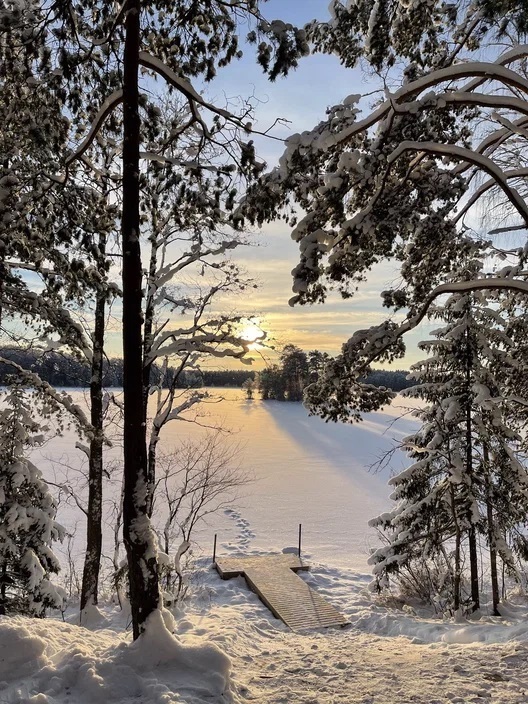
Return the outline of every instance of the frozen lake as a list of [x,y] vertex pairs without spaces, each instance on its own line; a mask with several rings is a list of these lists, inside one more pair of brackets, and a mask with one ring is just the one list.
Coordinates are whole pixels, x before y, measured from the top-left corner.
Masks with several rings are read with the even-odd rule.
[[[327,423],[316,417],[310,417],[301,403],[247,400],[240,389],[212,389],[211,394],[225,397],[220,403],[204,404],[201,423],[230,430],[226,442],[240,445],[240,463],[253,477],[252,482],[240,489],[240,496],[232,511],[211,515],[197,533],[198,552],[211,553],[214,533],[218,533],[218,553],[229,551],[274,550],[297,544],[298,524],[303,525],[303,550],[316,561],[351,567],[359,571],[369,571],[366,561],[369,549],[377,543],[376,534],[367,527],[368,520],[389,506],[387,481],[391,471],[400,471],[405,465],[405,455],[397,449],[382,472],[368,471],[376,461],[416,427],[416,422],[409,416],[397,418],[412,401],[398,398],[391,407],[382,412],[369,414],[361,424],[351,425]],[[82,468],[82,452],[75,450],[73,433],[69,432],[50,441],[35,459],[48,477],[61,481],[66,463],[74,468],[72,484],[79,480],[79,472]],[[181,440],[202,438],[208,429],[192,423],[174,421],[163,430],[161,452],[177,445]],[[60,506],[58,518],[70,531],[77,524],[76,552],[81,552],[84,530],[84,516],[71,502]],[[117,480],[114,486],[107,487],[106,496],[109,502],[117,495]],[[82,404],[86,392],[73,390],[74,399]],[[108,455],[119,457],[117,446]],[[105,548],[110,550],[110,535]]]

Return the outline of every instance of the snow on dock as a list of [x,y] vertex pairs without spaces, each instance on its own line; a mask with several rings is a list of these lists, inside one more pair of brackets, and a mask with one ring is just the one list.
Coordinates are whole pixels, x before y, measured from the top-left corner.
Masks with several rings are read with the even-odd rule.
[[297,556],[292,554],[279,554],[250,557],[227,557],[216,560],[215,566],[222,579],[228,579],[240,575],[244,576],[250,588],[255,592],[276,618],[280,619],[294,631],[345,625],[349,622],[330,604],[304,582],[296,573],[300,571],[305,571],[310,568]]

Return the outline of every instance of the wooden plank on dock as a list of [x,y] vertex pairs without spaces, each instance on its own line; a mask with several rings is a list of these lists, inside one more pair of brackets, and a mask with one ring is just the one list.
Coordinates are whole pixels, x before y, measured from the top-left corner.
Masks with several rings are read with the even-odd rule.
[[295,631],[332,626],[343,626],[348,623],[344,616],[305,583],[295,572],[310,569],[298,556],[291,554],[276,555],[238,558],[222,558],[216,561],[216,567],[223,580],[243,574],[248,584],[275,616],[280,619]]
[[309,570],[309,566],[304,563],[297,555],[290,553],[281,554],[265,555],[249,557],[225,557],[217,559],[215,563],[216,568],[222,579],[229,579],[243,574],[248,569],[255,568],[260,568],[265,564],[267,569],[286,568],[294,571]]

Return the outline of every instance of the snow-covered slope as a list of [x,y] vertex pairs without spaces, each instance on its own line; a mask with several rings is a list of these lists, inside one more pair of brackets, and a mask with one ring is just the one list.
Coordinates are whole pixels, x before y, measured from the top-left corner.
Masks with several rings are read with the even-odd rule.
[[130,635],[123,632],[128,615],[108,605],[98,623],[90,630],[56,620],[36,620],[0,617],[0,703],[36,704],[118,704],[243,703],[251,700],[268,704],[409,704],[471,703],[524,704],[528,699],[528,625],[518,618],[525,613],[519,606],[516,616],[499,621],[487,618],[476,622],[449,623],[417,616],[413,611],[374,605],[365,589],[365,578],[351,570],[315,566],[313,573],[305,578],[349,617],[350,627],[295,634],[273,616],[239,578],[223,582],[204,560],[195,576],[191,601],[175,617],[176,638],[157,637],[158,628],[143,646],[130,645]]
[[[239,391],[225,390],[226,402],[205,406],[201,423],[231,428],[230,440],[241,444],[241,462],[255,477],[234,506],[210,517],[198,534],[197,556],[202,553],[190,587],[188,603],[175,616],[176,639],[152,637],[141,649],[130,645],[129,614],[110,604],[93,614],[91,631],[75,626],[75,604],[67,621],[0,618],[0,704],[87,704],[140,702],[144,704],[259,702],[266,704],[408,704],[471,703],[524,704],[528,701],[528,610],[521,600],[503,607],[503,619],[484,616],[474,621],[444,621],[394,602],[377,603],[366,587],[371,577],[366,562],[369,549],[377,542],[365,523],[388,504],[387,475],[404,467],[405,458],[398,450],[379,474],[370,473],[367,468],[415,427],[410,416],[395,421],[402,408],[372,414],[360,425],[327,424],[309,416],[300,404],[247,401]],[[347,616],[351,626],[342,629],[296,634],[274,618],[240,578],[223,582],[211,568],[212,534],[218,533],[220,554],[257,554],[297,544],[297,524],[302,522],[304,555],[314,568],[304,578]],[[38,463],[55,476],[61,471],[56,459],[76,466],[71,437],[65,436],[49,443]],[[174,423],[162,439],[165,450],[185,437],[199,438],[206,428],[186,423]],[[75,510],[62,505],[59,519],[71,529],[78,520],[78,548],[82,548],[82,520]]]

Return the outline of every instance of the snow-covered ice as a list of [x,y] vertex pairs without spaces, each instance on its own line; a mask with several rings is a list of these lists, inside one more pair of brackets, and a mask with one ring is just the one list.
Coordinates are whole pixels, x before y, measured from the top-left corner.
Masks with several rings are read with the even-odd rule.
[[[367,521],[390,506],[387,482],[391,472],[402,471],[406,462],[405,455],[397,450],[388,466],[381,472],[371,472],[368,468],[418,426],[410,415],[397,420],[404,408],[415,403],[413,399],[401,399],[394,408],[371,414],[359,425],[326,423],[316,417],[310,417],[302,404],[272,401],[248,400],[239,389],[213,389],[211,393],[224,398],[223,402],[202,404],[201,425],[176,421],[165,426],[161,438],[161,452],[177,446],[182,439],[198,439],[208,432],[207,426],[219,426],[231,430],[225,441],[240,446],[240,463],[253,480],[238,492],[240,496],[232,511],[211,515],[195,536],[198,541],[198,549],[211,555],[214,533],[218,534],[219,550],[261,549],[268,550],[273,546],[297,545],[298,523],[303,525],[303,544],[318,561],[367,571],[368,552],[377,542],[376,533],[367,527]],[[71,450],[75,442],[70,434],[55,439],[44,448],[37,464],[44,469],[43,463],[56,481],[62,484],[64,463],[77,467],[84,459],[80,451]],[[79,549],[82,545],[82,517],[76,508],[63,506],[58,518],[68,528],[79,522]],[[72,393],[80,406],[83,392]]]

